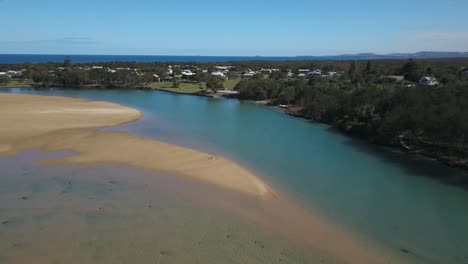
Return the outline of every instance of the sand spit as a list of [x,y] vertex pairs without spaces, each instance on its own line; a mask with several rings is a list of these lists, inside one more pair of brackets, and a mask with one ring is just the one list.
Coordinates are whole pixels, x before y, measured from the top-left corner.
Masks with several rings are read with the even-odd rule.
[[61,97],[6,94],[0,94],[0,156],[5,156],[13,154],[19,151],[38,147],[47,151],[69,150],[78,154],[47,162],[52,163],[69,162],[84,165],[93,164],[101,162],[119,163],[187,176],[229,189],[266,199],[274,194],[267,185],[252,173],[230,160],[194,150],[143,138],[120,132],[100,132],[97,128],[114,126],[137,120],[143,115],[136,110],[116,104]]
[[[77,154],[46,161],[48,163],[72,163],[82,165],[91,165],[102,162],[122,164],[181,175],[222,187],[195,193],[194,200],[206,197],[207,202],[216,204],[219,208],[233,212],[248,222],[252,222],[274,234],[280,235],[305,247],[330,257],[320,263],[389,263],[389,260],[352,235],[319,216],[314,215],[283,195],[277,197],[268,185],[255,175],[232,161],[205,153],[131,135],[124,132],[99,132],[97,128],[113,126],[137,120],[143,115],[136,110],[106,102],[97,102],[61,97],[0,94],[0,157],[11,155],[23,150],[38,148],[47,151],[71,150]],[[234,192],[224,192],[225,188]]]

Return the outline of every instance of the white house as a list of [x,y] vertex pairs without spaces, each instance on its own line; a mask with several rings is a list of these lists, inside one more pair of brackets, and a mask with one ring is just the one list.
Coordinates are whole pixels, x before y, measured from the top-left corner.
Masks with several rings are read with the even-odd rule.
[[418,83],[421,85],[425,85],[432,86],[438,85],[439,83],[438,79],[436,77],[426,76],[420,79]]
[[215,69],[219,71],[227,72],[233,67],[231,66],[214,66]]
[[258,74],[256,72],[251,70],[246,70],[248,71],[244,71],[244,74],[243,72],[242,77],[246,78],[250,78],[254,76],[256,74]]
[[196,75],[196,73],[194,73],[190,70],[183,70],[181,74],[184,76],[187,76],[188,77]]
[[320,69],[316,69],[307,73],[308,76],[320,76],[322,75],[322,71]]
[[330,77],[340,76],[341,75],[337,72],[331,71],[326,74]]
[[159,75],[155,74],[153,74],[153,77],[156,82],[160,82],[161,79]]
[[0,72],[0,76],[4,76],[8,74],[5,72]]
[[263,69],[263,68],[259,71],[263,74],[270,74],[274,72],[278,72],[280,70],[278,69]]
[[6,72],[7,75],[11,77],[16,76],[18,76],[22,74],[22,71],[16,71],[10,70]]
[[217,71],[213,72],[210,74],[213,76],[224,77],[225,76],[223,72]]

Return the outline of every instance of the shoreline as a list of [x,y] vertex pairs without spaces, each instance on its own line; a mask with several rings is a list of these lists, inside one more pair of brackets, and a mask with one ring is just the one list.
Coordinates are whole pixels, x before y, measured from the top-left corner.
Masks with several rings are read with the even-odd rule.
[[246,221],[255,223],[269,231],[307,248],[321,251],[326,255],[340,260],[345,263],[384,263],[388,256],[376,248],[367,246],[366,241],[355,236],[327,219],[309,212],[287,195],[281,197],[266,183],[259,177],[230,160],[198,151],[131,135],[125,132],[110,132],[98,131],[98,128],[109,127],[134,121],[143,117],[139,111],[112,103],[91,101],[65,97],[0,94],[0,121],[9,125],[0,127],[0,157],[14,154],[20,151],[36,148],[49,152],[67,150],[79,153],[44,161],[43,164],[73,164],[88,166],[99,163],[120,164],[183,176],[199,182],[220,187],[219,192],[223,192],[223,187],[241,199],[232,200],[219,197],[214,202],[220,205],[219,209],[224,209],[232,212]]
[[362,139],[366,141],[368,145],[386,147],[399,151],[403,154],[409,155],[413,155],[417,157],[426,158],[448,167],[458,169],[465,171],[468,171],[468,162],[467,160],[452,158],[438,151],[439,146],[430,146],[433,148],[425,148],[422,146],[417,147],[418,143],[417,141],[413,146],[409,147],[404,141],[403,137],[400,138],[398,143],[388,143],[388,144],[376,142],[372,142],[362,137],[352,134],[346,132],[326,122],[318,121],[314,119],[309,117],[301,112],[301,108],[292,106],[292,107],[284,109],[285,108],[280,108],[284,113],[290,116],[295,118],[299,118],[304,120],[316,122],[327,125],[335,129],[340,133],[348,137]]
[[[133,88],[125,88],[131,90],[140,90],[164,92],[177,95],[185,95],[209,98],[212,99],[236,99],[240,101],[245,101],[257,104],[280,109],[284,113],[289,116],[309,121],[312,121],[331,126],[344,135],[353,138],[362,138],[343,131],[327,123],[315,120],[307,116],[300,112],[300,108],[293,106],[286,108],[275,105],[270,105],[268,100],[260,101],[242,100],[236,97],[222,96],[218,96],[210,94],[193,93],[172,91],[165,89],[146,87],[135,87]],[[453,159],[446,155],[440,154],[435,147],[435,149],[417,148],[417,145],[412,149],[408,149],[406,145],[396,144],[385,144],[366,141],[368,145],[388,147],[399,151],[403,154],[413,155],[424,158],[427,158],[437,162],[448,167],[468,171],[468,162],[465,160],[457,159]],[[16,86],[0,86],[0,88],[31,88],[33,89],[41,87],[33,86],[24,86],[20,87]],[[95,89],[110,89],[105,87],[92,87]],[[85,88],[76,88],[79,89],[87,89]]]
[[168,172],[190,177],[225,188],[245,193],[263,199],[269,199],[275,196],[274,191],[265,183],[252,173],[231,160],[194,150],[135,136],[122,132],[104,132],[97,129],[120,125],[138,120],[143,116],[139,111],[112,103],[91,101],[65,97],[0,94],[0,124],[5,124],[0,127],[0,156],[8,156],[20,151],[36,147],[49,151],[71,150],[79,154],[51,161],[47,163],[72,163],[84,165],[95,164],[100,162],[121,163],[153,170]]

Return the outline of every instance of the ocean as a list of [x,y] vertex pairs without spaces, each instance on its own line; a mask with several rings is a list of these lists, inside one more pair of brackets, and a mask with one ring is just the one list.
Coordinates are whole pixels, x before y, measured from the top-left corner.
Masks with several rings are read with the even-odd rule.
[[189,56],[147,55],[55,55],[23,54],[0,54],[0,64],[42,63],[53,62],[63,62],[66,57],[69,56],[74,63],[110,62],[118,61],[139,62],[218,62],[241,61],[277,61],[300,60],[307,58],[305,57],[274,57],[252,56]]

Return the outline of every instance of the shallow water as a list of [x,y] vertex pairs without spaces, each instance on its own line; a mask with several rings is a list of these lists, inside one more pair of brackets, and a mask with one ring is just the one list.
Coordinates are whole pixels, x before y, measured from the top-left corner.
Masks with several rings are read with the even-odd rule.
[[0,263],[305,263],[314,258],[311,254],[260,230],[253,224],[239,221],[216,203],[212,203],[207,199],[214,195],[221,198],[225,195],[216,188],[173,175],[159,174],[125,166],[103,164],[93,167],[81,167],[69,165],[41,166],[38,161],[64,153],[44,153],[38,150],[32,150],[9,157],[0,159],[1,174],[0,179]]
[[468,257],[468,209],[468,192],[462,186],[466,186],[467,173],[445,167],[435,162],[414,157],[408,157],[385,149],[374,147],[339,134],[326,126],[289,117],[274,109],[234,100],[212,100],[204,98],[176,95],[159,92],[119,90],[52,90],[10,89],[4,91],[50,95],[60,95],[116,102],[136,108],[144,112],[145,118],[139,122],[116,128],[136,134],[227,156],[256,171],[275,186],[297,198],[303,205],[344,227],[360,237],[393,254],[398,255],[412,263],[468,263]]

